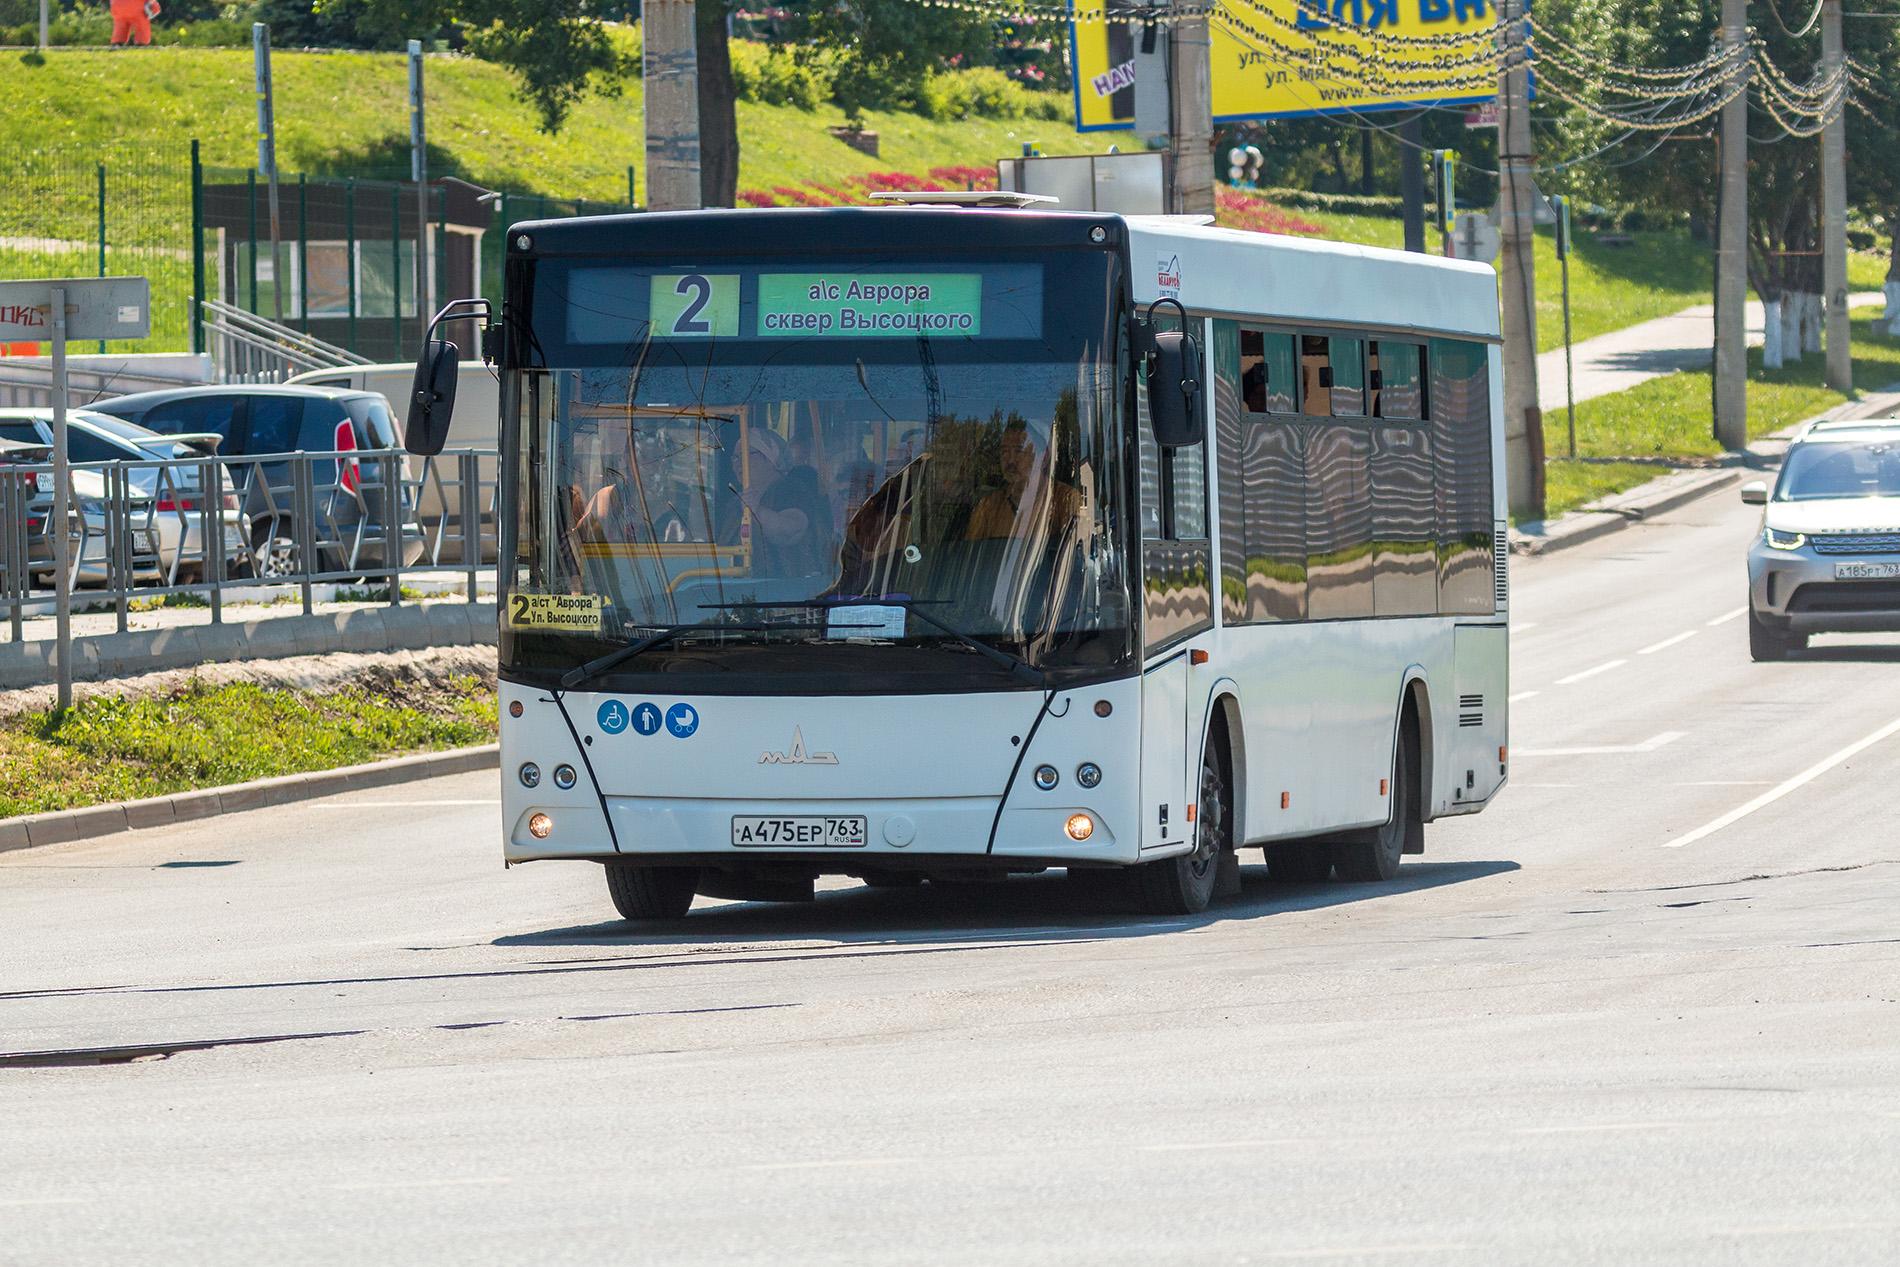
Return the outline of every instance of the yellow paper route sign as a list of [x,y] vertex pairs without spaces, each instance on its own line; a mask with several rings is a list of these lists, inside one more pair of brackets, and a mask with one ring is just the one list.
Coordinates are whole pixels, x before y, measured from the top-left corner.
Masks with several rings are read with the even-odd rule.
[[[1419,105],[1464,105],[1494,100],[1497,74],[1496,8],[1485,0],[1225,0],[1209,17],[1212,111],[1215,122],[1354,113]],[[1077,130],[1131,129],[1135,119],[1134,86],[1142,25],[1121,19],[1140,10],[1133,0],[1072,0],[1072,58]]]
[[574,595],[513,593],[508,596],[506,605],[509,626],[513,628],[581,632],[595,632],[601,628],[602,599],[598,595],[586,594]]

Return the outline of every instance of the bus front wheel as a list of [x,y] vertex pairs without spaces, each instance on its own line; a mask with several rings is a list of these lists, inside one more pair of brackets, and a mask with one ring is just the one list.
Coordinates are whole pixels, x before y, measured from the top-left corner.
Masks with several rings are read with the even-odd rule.
[[1194,849],[1188,854],[1138,865],[1132,870],[1137,904],[1145,913],[1171,915],[1197,914],[1205,910],[1215,894],[1223,855],[1232,850],[1232,785],[1225,732],[1218,729],[1210,736],[1202,763]]
[[627,862],[608,862],[605,867],[609,893],[618,912],[626,920],[670,920],[684,917],[695,898],[699,873],[697,868],[641,865]]

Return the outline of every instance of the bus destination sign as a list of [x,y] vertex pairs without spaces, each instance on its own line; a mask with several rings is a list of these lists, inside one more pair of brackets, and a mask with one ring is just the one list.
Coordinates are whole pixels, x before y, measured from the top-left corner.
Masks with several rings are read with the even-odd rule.
[[982,275],[977,273],[885,274],[766,274],[758,278],[757,326],[760,337],[914,337],[920,334],[981,335]]

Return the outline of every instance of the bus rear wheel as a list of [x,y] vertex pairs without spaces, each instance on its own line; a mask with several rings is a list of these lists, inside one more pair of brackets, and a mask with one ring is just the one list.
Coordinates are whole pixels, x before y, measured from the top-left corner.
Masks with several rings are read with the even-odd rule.
[[1389,818],[1383,826],[1358,834],[1339,848],[1335,861],[1341,879],[1364,882],[1382,882],[1395,879],[1408,843],[1422,842],[1423,824],[1418,793],[1418,739],[1415,715],[1408,710],[1402,718],[1393,771]]
[[1206,909],[1215,894],[1223,856],[1232,850],[1232,786],[1225,733],[1217,729],[1209,738],[1201,770],[1194,849],[1188,854],[1138,865],[1132,870],[1136,900],[1143,913],[1174,915],[1198,914]]
[[609,893],[618,912],[625,920],[636,921],[679,919],[687,913],[695,897],[699,874],[698,868],[642,865],[628,862],[608,862],[605,867]]

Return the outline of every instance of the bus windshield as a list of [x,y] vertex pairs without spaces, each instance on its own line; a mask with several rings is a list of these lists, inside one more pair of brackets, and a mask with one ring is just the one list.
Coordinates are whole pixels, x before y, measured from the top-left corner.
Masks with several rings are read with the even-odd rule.
[[631,658],[621,671],[828,671],[990,673],[966,641],[972,638],[1046,671],[1105,669],[1126,657],[1133,635],[1124,543],[1126,469],[1119,452],[1122,393],[1106,255],[1078,255],[1072,262],[860,261],[829,271],[818,261],[723,263],[704,272],[543,261],[533,289],[530,364],[518,369],[516,436],[522,455],[506,657],[517,667],[567,667],[663,629],[677,630],[665,652]]

